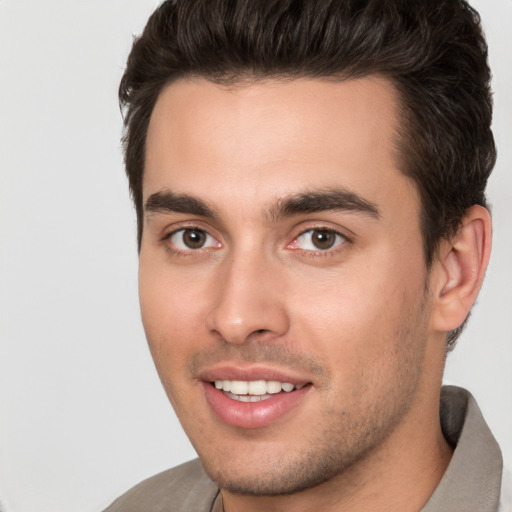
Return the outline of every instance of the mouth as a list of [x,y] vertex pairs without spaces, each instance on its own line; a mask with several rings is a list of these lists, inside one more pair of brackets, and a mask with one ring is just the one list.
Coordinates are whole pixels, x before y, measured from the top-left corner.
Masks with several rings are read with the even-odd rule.
[[216,380],[210,384],[220,391],[224,392],[225,396],[233,400],[248,403],[254,403],[270,399],[274,396],[283,393],[290,393],[301,389],[307,385],[306,383],[296,384],[274,380],[253,380],[249,381],[237,380]]
[[256,429],[270,426],[275,423],[280,423],[301,409],[313,388],[313,383],[304,380],[286,379],[278,380],[278,376],[254,376],[244,379],[242,375],[232,376],[226,375],[224,379],[219,377],[209,378],[201,381],[204,390],[206,401],[216,420],[228,425],[248,429]]

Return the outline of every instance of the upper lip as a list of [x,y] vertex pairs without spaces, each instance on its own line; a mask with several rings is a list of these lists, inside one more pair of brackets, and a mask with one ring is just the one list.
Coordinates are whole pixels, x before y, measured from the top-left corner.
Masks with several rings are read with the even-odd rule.
[[270,367],[272,366],[252,365],[245,367],[225,363],[206,368],[198,372],[197,378],[202,381],[209,382],[213,382],[217,380],[228,380],[251,381],[263,380],[268,381],[275,381],[289,383],[296,385],[305,384],[311,381],[307,377],[299,376],[294,372]]

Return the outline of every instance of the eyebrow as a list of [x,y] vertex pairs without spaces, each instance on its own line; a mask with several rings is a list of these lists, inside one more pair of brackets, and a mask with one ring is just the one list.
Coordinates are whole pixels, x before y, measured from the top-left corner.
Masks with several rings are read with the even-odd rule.
[[163,190],[155,193],[149,196],[144,205],[144,210],[146,214],[153,213],[181,213],[195,215],[208,218],[216,218],[217,216],[213,209],[208,206],[205,202],[195,197],[185,194],[177,194],[167,190]]
[[268,210],[268,217],[273,221],[288,217],[325,211],[341,211],[361,213],[377,220],[380,218],[380,212],[377,205],[357,194],[343,188],[328,188],[330,189],[308,191],[294,195],[281,199],[273,206]]
[[[280,199],[274,204],[269,207],[265,215],[272,223],[284,218],[291,217],[303,214],[308,214],[325,211],[341,211],[361,213],[375,219],[380,219],[380,212],[376,205],[357,194],[342,188],[330,188],[321,190],[307,191]],[[215,219],[219,217],[213,208],[199,198],[186,194],[178,194],[168,190],[163,190],[150,195],[144,205],[145,214],[156,213],[182,213]]]

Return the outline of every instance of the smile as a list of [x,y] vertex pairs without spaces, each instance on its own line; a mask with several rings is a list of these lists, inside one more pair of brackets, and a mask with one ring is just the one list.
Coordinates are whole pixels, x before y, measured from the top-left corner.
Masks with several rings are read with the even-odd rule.
[[234,400],[245,402],[256,402],[269,399],[273,395],[283,392],[288,393],[302,388],[305,384],[297,385],[287,382],[259,380],[250,381],[234,380],[217,380],[213,383],[216,389],[223,390],[228,397]]
[[279,380],[264,380],[260,378],[255,380],[221,379],[203,381],[206,400],[215,416],[223,422],[232,426],[252,429],[266,427],[292,413],[311,391],[312,387],[310,382],[293,383]]

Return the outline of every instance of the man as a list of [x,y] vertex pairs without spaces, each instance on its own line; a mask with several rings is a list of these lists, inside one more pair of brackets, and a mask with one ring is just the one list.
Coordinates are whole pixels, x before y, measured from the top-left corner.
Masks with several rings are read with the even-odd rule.
[[445,510],[490,512],[498,510],[502,467],[500,450],[469,393],[456,387],[440,389],[446,353],[453,347],[479,291],[490,255],[491,225],[484,190],[495,161],[486,46],[476,12],[459,0],[301,0],[178,0],[162,3],[134,44],[120,88],[120,100],[126,111],[125,160],[138,218],[140,258],[140,297],[143,323],[157,369],[170,401],[200,458],[147,480],[114,502],[107,511],[278,511]]

